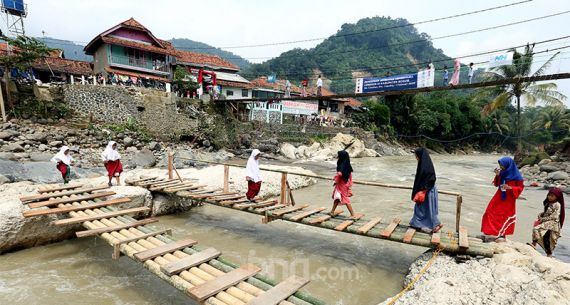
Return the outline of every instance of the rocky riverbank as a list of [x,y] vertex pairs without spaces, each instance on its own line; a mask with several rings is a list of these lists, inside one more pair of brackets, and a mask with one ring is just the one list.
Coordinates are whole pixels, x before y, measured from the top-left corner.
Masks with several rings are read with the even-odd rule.
[[[454,305],[489,305],[493,304],[510,305],[559,305],[570,304],[570,264],[564,263],[554,258],[547,258],[527,245],[510,241],[503,244],[497,244],[494,258],[472,259],[465,262],[460,262],[453,257],[441,254],[435,259],[433,263],[411,289],[399,298],[393,305],[439,304]],[[432,252],[427,252],[419,258],[411,267],[404,283],[404,288],[419,274],[421,269],[426,265],[432,256]],[[391,304],[392,298],[378,305]]]
[[[0,186],[0,228],[0,253],[31,247],[71,238],[79,226],[59,227],[50,225],[51,221],[64,217],[52,215],[28,218],[24,218],[21,213],[29,209],[19,201],[19,197],[35,194],[37,189],[41,184],[28,181],[13,183],[7,183]],[[177,197],[158,195],[151,196],[150,192],[144,188],[128,186],[114,186],[110,190],[116,193],[112,198],[130,197],[133,201],[118,207],[139,207],[143,206],[151,208],[151,217],[173,213],[190,209],[195,204],[190,200],[184,200]],[[194,168],[182,169],[178,172],[185,178],[198,180],[198,184],[206,184],[212,187],[222,187],[223,179],[223,165],[198,169]],[[265,197],[276,196],[280,191],[280,173],[262,172],[263,176],[268,182],[264,184],[260,195]],[[247,188],[244,169],[231,169],[230,174],[230,190],[244,192]],[[155,169],[135,169],[125,173],[123,179],[135,179],[152,176],[166,177],[166,170]],[[308,178],[290,175],[288,179],[292,188],[301,188],[314,184],[316,180]],[[86,187],[104,185],[107,178],[101,176],[94,178],[85,178],[72,181],[72,183],[81,184]],[[278,169],[298,172],[313,173],[302,169],[294,167],[276,167]]]
[[568,195],[570,192],[570,161],[558,160],[554,158],[552,159],[543,159],[537,164],[523,166],[520,170],[526,180],[527,184],[535,186],[541,186],[547,189],[553,187],[559,187],[565,191]]

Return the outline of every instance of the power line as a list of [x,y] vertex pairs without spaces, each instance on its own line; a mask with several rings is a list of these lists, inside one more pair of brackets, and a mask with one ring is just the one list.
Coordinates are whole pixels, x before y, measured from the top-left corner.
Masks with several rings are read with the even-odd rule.
[[227,46],[217,48],[213,47],[189,48],[194,50],[211,49],[232,49],[245,48],[262,47],[282,45],[302,43],[344,37],[364,34],[406,27],[429,23],[437,22],[470,15],[491,11],[505,8],[527,3],[534,0],[526,0],[524,1],[516,2],[504,5],[458,14],[421,21],[413,23],[409,23],[377,29],[344,34],[338,34],[327,37],[319,37],[299,40],[280,42],[266,43],[247,45]]
[[452,143],[464,141],[471,138],[478,136],[485,136],[492,135],[504,137],[505,140],[512,139],[526,138],[538,133],[547,131],[552,134],[567,132],[570,131],[566,129],[556,130],[551,130],[543,129],[541,130],[536,130],[520,136],[512,136],[503,134],[499,132],[480,132],[471,134],[458,139],[446,140],[436,139],[429,136],[423,134],[417,135],[396,135],[393,137],[404,138],[420,138],[418,139],[424,138],[431,141],[441,143]]

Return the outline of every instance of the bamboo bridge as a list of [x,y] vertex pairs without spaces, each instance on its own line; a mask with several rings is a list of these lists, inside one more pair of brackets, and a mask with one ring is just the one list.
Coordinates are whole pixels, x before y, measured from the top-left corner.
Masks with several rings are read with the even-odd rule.
[[76,232],[77,237],[99,236],[113,247],[113,258],[118,259],[122,253],[135,261],[144,265],[148,270],[174,287],[184,292],[200,304],[228,305],[326,305],[326,303],[299,290],[310,281],[293,275],[279,284],[258,274],[261,268],[251,264],[239,266],[223,258],[217,249],[200,247],[192,238],[173,239],[170,229],[160,230],[148,225],[158,222],[157,218],[143,218],[138,220],[130,216],[143,216],[151,210],[147,207],[139,207],[118,209],[117,206],[127,204],[131,201],[128,197],[111,199],[105,198],[116,194],[108,190],[108,186],[88,187],[77,185],[61,186],[51,185],[38,189],[38,195],[24,196],[19,199],[30,208],[23,212],[23,217],[38,217],[46,215],[68,215],[51,223],[56,226],[76,225],[81,224],[86,230]]
[[[229,173],[230,167],[244,167],[235,164],[188,159],[194,161],[224,166],[223,188],[213,188],[206,185],[201,185],[192,180],[186,180],[180,176],[174,167],[174,153],[168,153],[168,178],[151,177],[126,182],[130,184],[146,188],[153,192],[159,192],[219,206],[262,216],[263,223],[269,223],[276,220],[291,222],[352,234],[441,250],[448,253],[492,257],[494,253],[493,246],[475,237],[470,237],[466,228],[460,225],[461,204],[463,200],[460,193],[440,190],[438,194],[456,197],[456,232],[451,231],[432,233],[421,232],[401,223],[401,219],[397,217],[393,218],[380,216],[370,217],[359,216],[354,219],[340,215],[342,211],[335,215],[328,215],[326,207],[311,207],[307,204],[296,205],[287,179],[287,175],[295,175],[319,179],[331,180],[331,178],[318,175],[297,173],[263,168],[261,170],[281,173],[281,189],[279,198],[252,203],[247,200],[245,194],[237,192],[229,192]],[[407,186],[387,184],[375,182],[354,180],[352,183],[387,188],[412,189]]]

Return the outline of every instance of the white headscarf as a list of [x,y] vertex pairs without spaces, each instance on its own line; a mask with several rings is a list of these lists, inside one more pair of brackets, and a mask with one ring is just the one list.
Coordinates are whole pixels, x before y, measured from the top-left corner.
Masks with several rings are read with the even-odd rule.
[[103,160],[106,161],[115,161],[121,159],[121,157],[118,151],[114,149],[113,150],[113,145],[118,144],[114,141],[110,141],[106,147],[104,151],[101,155]]
[[66,155],[65,156],[65,151],[69,151],[69,147],[67,146],[63,146],[59,149],[61,150],[51,159],[51,162],[57,163],[62,162],[67,165],[71,165],[71,160],[72,162],[73,158],[70,154]]
[[259,161],[254,158],[261,153],[258,149],[254,149],[251,154],[248,160],[246,168],[246,173],[247,177],[249,177],[254,181],[252,182],[257,182],[261,181],[261,178],[259,166]]

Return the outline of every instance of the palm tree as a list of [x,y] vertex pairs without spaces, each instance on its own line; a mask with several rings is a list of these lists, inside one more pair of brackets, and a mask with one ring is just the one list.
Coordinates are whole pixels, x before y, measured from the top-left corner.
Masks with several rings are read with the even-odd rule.
[[[482,114],[487,116],[497,109],[501,109],[512,102],[516,102],[517,108],[517,120],[518,152],[520,153],[522,149],[521,134],[521,96],[526,101],[528,106],[534,106],[538,102],[543,102],[547,105],[552,106],[563,106],[563,101],[566,100],[566,96],[557,91],[557,85],[554,83],[518,82],[481,90],[480,94],[494,97],[492,101],[483,107]],[[484,73],[483,77],[485,81],[492,81],[523,77],[544,75],[559,52],[550,57],[540,68],[533,73],[531,72],[534,54],[533,51],[534,45],[527,45],[523,53],[519,53],[516,49],[512,49],[513,55],[513,64],[497,67],[488,72]]]
[[533,122],[532,127],[536,130],[561,131],[570,131],[570,113],[568,113],[564,107],[548,107],[543,110],[538,116],[536,120]]

